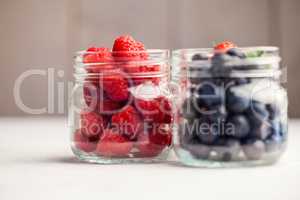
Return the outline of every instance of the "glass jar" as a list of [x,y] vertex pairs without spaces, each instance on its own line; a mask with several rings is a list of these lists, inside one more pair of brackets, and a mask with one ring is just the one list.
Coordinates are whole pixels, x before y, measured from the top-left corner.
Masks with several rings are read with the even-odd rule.
[[[148,50],[144,52],[123,52],[125,56],[114,56],[112,51],[112,60],[105,61],[94,59],[102,56],[95,52],[82,51],[77,53],[75,57],[75,83],[70,100],[69,115],[69,120],[71,135],[71,144],[73,152],[79,159],[90,162],[101,163],[153,162],[165,160],[168,155],[172,140],[172,131],[173,115],[171,98],[171,94],[168,88],[170,77],[169,50]],[[142,59],[136,54],[141,54]],[[118,55],[122,53],[117,51]]]
[[174,148],[179,159],[184,165],[206,167],[220,167],[247,166],[271,164],[278,160],[285,148],[287,139],[287,94],[281,83],[283,83],[281,73],[279,51],[277,47],[250,47],[248,48],[234,48],[227,51],[221,51],[210,49],[181,49],[173,52],[172,79],[179,88],[176,100],[176,119],[178,123],[174,128]]

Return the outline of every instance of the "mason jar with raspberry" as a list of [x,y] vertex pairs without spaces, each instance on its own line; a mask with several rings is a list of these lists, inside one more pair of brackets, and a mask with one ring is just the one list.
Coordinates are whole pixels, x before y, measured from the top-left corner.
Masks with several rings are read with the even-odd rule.
[[173,116],[171,98],[171,94],[169,90],[170,69],[169,60],[169,51],[160,49],[146,50],[143,44],[129,36],[120,36],[114,42],[112,50],[108,48],[92,47],[84,51],[77,52],[75,59],[75,84],[70,100],[69,119],[71,134],[72,149],[74,153],[79,159],[90,162],[101,163],[151,162],[161,161],[167,158],[172,139],[172,131]]
[[178,123],[174,128],[174,143],[175,151],[180,161],[184,164],[192,166],[211,167],[251,166],[271,164],[277,161],[285,149],[287,141],[287,93],[283,86],[281,77],[283,71],[280,65],[279,49],[275,47],[255,47],[239,48],[231,42],[225,42],[209,49],[181,49],[173,52],[173,74],[172,78],[182,89],[176,101],[177,113],[176,119]]

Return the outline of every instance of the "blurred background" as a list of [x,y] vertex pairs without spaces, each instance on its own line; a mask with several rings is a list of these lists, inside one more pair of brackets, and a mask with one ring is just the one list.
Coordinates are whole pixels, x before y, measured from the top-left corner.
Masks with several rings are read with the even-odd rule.
[[[121,34],[130,34],[138,40],[143,41],[147,48],[171,48],[211,47],[214,42],[219,42],[223,40],[231,40],[240,46],[269,45],[275,45],[280,47],[283,60],[282,64],[288,68],[288,80],[287,85],[289,97],[289,117],[300,117],[300,66],[300,41],[299,37],[300,27],[300,0],[294,0],[153,0],[149,1],[135,0],[57,0],[45,1],[37,0],[0,0],[0,81],[0,116],[28,115],[16,105],[13,91],[16,80],[27,70],[37,69],[40,75],[29,76],[22,82],[20,90],[20,97],[25,105],[31,108],[45,108],[48,114],[66,114],[68,82],[72,80],[72,58],[74,52],[92,45],[111,47],[115,37]],[[48,105],[49,91],[53,89],[53,105]],[[65,96],[61,97],[57,91],[63,85]],[[59,99],[63,99],[65,107],[58,105]],[[53,84],[49,85],[47,80],[53,78]]]

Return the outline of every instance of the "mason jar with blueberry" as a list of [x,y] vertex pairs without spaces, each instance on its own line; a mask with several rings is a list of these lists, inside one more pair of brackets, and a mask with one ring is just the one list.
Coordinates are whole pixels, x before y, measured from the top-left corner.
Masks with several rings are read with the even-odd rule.
[[213,48],[203,49],[180,49],[173,52],[172,78],[178,87],[176,119],[178,123],[174,126],[174,146],[176,154],[182,164],[193,166],[210,167],[252,166],[272,164],[277,161],[285,149],[287,140],[287,93],[283,86],[282,69],[280,65],[279,49],[275,47],[254,47],[240,48],[230,42],[223,42]]

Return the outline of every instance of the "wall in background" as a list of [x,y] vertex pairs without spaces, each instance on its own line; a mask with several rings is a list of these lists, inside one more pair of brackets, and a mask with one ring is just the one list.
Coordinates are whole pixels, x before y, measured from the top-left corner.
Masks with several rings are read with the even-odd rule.
[[296,0],[281,1],[280,12],[280,41],[281,41],[280,45],[282,52],[283,64],[287,66],[288,70],[288,80],[287,87],[288,85],[289,105],[289,112],[290,116],[295,117],[300,117],[300,72],[300,40],[299,36],[300,30],[300,1]]
[[[115,0],[107,1],[91,0],[87,1],[79,0],[54,0],[50,1],[28,0],[21,1],[13,0],[8,1],[0,0],[0,21],[1,25],[0,34],[1,47],[0,52],[0,77],[1,81],[0,88],[0,98],[1,102],[0,109],[0,115],[15,115],[24,114],[15,104],[13,96],[13,88],[16,78],[23,72],[32,68],[46,70],[50,67],[64,71],[64,77],[56,77],[55,81],[60,82],[72,80],[72,58],[73,52],[91,45],[100,45],[111,46],[112,40],[118,35],[127,33],[132,35],[145,43],[148,48],[172,48],[199,47],[210,47],[212,43],[224,40],[234,40],[239,46],[256,45],[277,45],[281,47],[284,64],[288,66],[288,84],[290,103],[290,116],[300,116],[299,90],[300,80],[300,69],[297,65],[300,61],[300,39],[298,39],[300,15],[300,0],[228,0],[224,1],[214,0],[154,0],[150,1],[130,0],[119,1]],[[34,108],[38,108],[47,105],[48,96],[47,95],[48,89],[46,77],[34,76],[24,82],[22,89],[22,96],[24,103]],[[54,112],[57,112],[57,101],[55,101]]]

